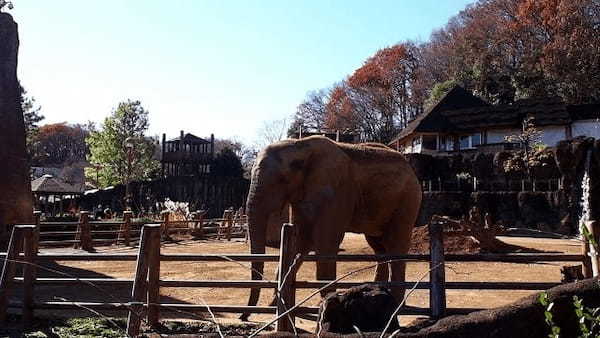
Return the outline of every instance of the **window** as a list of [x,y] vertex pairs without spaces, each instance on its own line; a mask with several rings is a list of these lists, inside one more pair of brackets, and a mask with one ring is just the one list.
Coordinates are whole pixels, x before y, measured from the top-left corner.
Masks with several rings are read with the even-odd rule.
[[447,149],[446,143],[447,141],[447,137],[445,136],[440,136],[439,150],[442,151],[446,151]]
[[459,141],[460,150],[461,149],[471,149],[475,148],[481,144],[481,135],[480,133],[476,133],[476,134],[460,136]]
[[437,135],[423,135],[423,141],[422,139],[423,145],[423,149],[432,150],[437,150]]
[[460,149],[466,149],[470,148],[470,136],[460,136],[459,141],[459,145]]
[[471,136],[471,147],[473,147],[473,148],[481,144],[481,135],[480,133],[476,133]]

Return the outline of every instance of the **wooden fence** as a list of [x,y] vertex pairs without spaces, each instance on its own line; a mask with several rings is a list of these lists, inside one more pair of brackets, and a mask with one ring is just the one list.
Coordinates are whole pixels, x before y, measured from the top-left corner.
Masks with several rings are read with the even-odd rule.
[[[137,336],[141,321],[145,319],[151,327],[159,323],[161,310],[206,311],[208,307],[214,313],[276,313],[277,331],[290,331],[295,314],[318,314],[318,308],[301,306],[303,302],[295,302],[296,289],[315,289],[331,286],[332,281],[298,281],[293,268],[295,229],[292,225],[283,225],[280,255],[266,255],[236,254],[232,255],[196,254],[160,254],[161,224],[143,226],[138,254],[50,254],[37,252],[36,225],[22,225],[14,227],[7,252],[0,257],[5,258],[0,283],[0,320],[4,320],[8,306],[22,309],[24,323],[32,320],[34,309],[66,309],[121,310],[128,311],[128,335]],[[430,226],[430,255],[405,255],[391,256],[369,255],[343,255],[327,256],[307,255],[301,260],[308,261],[334,260],[338,262],[383,262],[393,260],[403,260],[409,262],[430,262],[429,282],[395,282],[379,283],[385,286],[400,286],[429,290],[430,308],[406,307],[399,314],[427,315],[438,318],[451,314],[463,314],[478,310],[473,308],[446,308],[446,290],[452,289],[509,290],[544,290],[559,284],[540,282],[445,282],[445,262],[507,262],[526,263],[549,262],[583,262],[586,278],[598,273],[598,255],[587,243],[583,243],[583,254],[529,253],[497,254],[444,254],[442,224],[432,222]],[[160,263],[169,261],[218,262],[234,261],[239,262],[279,262],[279,275],[277,281],[267,280],[166,280],[160,278]],[[276,306],[248,306],[181,304],[166,304],[159,301],[160,287],[247,288],[278,288],[280,301]],[[36,278],[36,261],[136,261],[135,279],[93,278]],[[131,286],[131,301],[126,303],[90,302],[34,302],[34,285],[76,285],[82,283],[93,284],[99,286]],[[9,304],[8,299],[10,292],[16,283],[21,283],[25,291],[22,302]],[[365,283],[357,281],[336,281],[332,288],[347,288]],[[588,226],[597,242],[600,234],[597,222],[589,222]],[[16,264],[24,264],[22,277],[15,277]],[[292,303],[298,306],[291,309]]]
[[[127,246],[135,244],[139,241],[141,230],[147,222],[135,222],[131,212],[125,211],[122,219],[113,219],[98,221],[90,220],[90,212],[82,211],[77,222],[40,222],[41,212],[35,212],[36,228],[36,234],[39,238],[38,245],[43,247],[62,246],[72,246],[88,251],[93,251],[95,245],[123,244]],[[173,220],[170,212],[166,211],[161,213],[161,219],[154,222],[161,224],[162,239],[169,238],[171,234],[178,233],[190,234],[200,239],[213,237],[230,240],[234,237],[246,237],[247,227],[247,219],[245,215],[239,215],[231,210],[226,210],[222,218],[212,219],[205,219],[203,212],[193,213],[191,220]]]

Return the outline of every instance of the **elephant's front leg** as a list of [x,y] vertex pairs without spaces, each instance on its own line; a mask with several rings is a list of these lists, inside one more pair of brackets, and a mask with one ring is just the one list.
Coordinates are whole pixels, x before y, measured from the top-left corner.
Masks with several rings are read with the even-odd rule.
[[[331,256],[336,256],[339,250],[339,247],[343,238],[344,233],[331,231],[331,229],[328,229],[319,234],[315,234],[315,237],[320,237],[314,239],[316,244],[315,251],[316,255]],[[337,265],[336,260],[323,260],[316,262],[316,279],[322,281],[332,281],[336,279]],[[325,296],[330,292],[335,291],[335,286],[332,286],[321,291],[321,296]],[[315,227],[316,232],[320,232],[316,229],[324,229]]]

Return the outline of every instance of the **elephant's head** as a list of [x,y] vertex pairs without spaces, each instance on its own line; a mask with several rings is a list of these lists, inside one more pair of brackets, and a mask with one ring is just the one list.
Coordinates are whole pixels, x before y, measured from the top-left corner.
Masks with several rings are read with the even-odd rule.
[[[291,204],[294,209],[308,194],[313,194],[317,191],[334,187],[343,177],[343,171],[347,169],[347,158],[334,142],[324,137],[311,137],[300,140],[286,140],[271,145],[264,149],[258,156],[252,170],[250,190],[247,201],[247,208],[250,243],[250,250],[252,254],[265,254],[267,225],[270,215],[279,214],[286,204]],[[256,261],[253,265],[252,279],[260,279],[265,264]],[[252,289],[249,305],[255,305],[258,299],[258,290]]]

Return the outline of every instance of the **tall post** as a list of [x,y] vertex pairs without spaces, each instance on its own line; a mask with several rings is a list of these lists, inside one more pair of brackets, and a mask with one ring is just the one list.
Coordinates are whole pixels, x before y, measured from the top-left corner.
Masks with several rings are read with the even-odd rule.
[[119,236],[123,236],[124,243],[127,247],[128,246],[130,245],[131,235],[131,225],[132,215],[133,215],[132,211],[124,211],[123,218],[124,216],[123,225],[121,231],[119,232]]
[[201,240],[204,236],[203,225],[203,220],[205,212],[204,210],[200,210],[194,214],[195,228],[196,232],[195,236],[199,237]]
[[[286,311],[295,305],[295,287],[297,267],[294,263],[297,252],[297,227],[289,223],[285,223],[282,228],[281,233],[280,253],[278,275],[278,291],[276,316],[279,317]],[[293,312],[287,315],[282,317],[277,320],[276,331],[292,331],[295,324],[295,317]]]
[[91,231],[91,226],[89,222],[89,212],[85,211],[80,211],[80,241],[81,249],[87,251],[92,251],[93,249]]
[[147,252],[148,270],[147,302],[148,306],[148,322],[153,328],[158,324],[160,315],[160,250],[161,236],[159,231],[153,231],[150,235],[150,245]]
[[430,244],[430,253],[431,257],[430,266],[430,281],[431,285],[430,294],[430,308],[432,317],[436,319],[444,316],[446,311],[445,277],[445,264],[443,238],[443,227],[441,223],[437,222],[430,222],[429,226]]
[[34,242],[36,246],[35,251],[36,253],[39,252],[39,244],[40,234],[41,228],[40,230],[41,224],[41,211],[36,211],[34,212],[35,224],[36,226],[34,232],[35,241]]
[[593,275],[593,271],[591,262],[590,249],[591,246],[589,241],[587,237],[583,236],[581,244],[581,251],[583,258],[582,265],[582,269],[583,277],[587,279],[587,278],[591,278]]
[[165,177],[165,161],[164,161],[166,150],[166,135],[164,132],[162,135],[162,142],[161,146],[162,151],[161,156],[161,178]]
[[23,244],[24,259],[25,263],[23,266],[23,315],[22,319],[24,327],[30,325],[33,319],[34,309],[34,287],[36,276],[36,267],[35,265],[36,261],[38,244],[36,235],[35,234],[37,227],[33,225],[31,226],[24,226],[23,230],[24,246]]
[[95,249],[92,243],[92,228],[90,224],[90,213],[86,211],[82,211],[80,216],[81,234],[81,249],[87,251],[91,251]]
[[167,210],[165,210],[161,212],[161,213],[163,221],[162,223],[161,236],[163,238],[168,238],[169,236],[169,228],[170,212]]
[[585,226],[586,226],[593,241],[589,241],[589,255],[591,263],[592,277],[596,277],[600,275],[600,254],[599,250],[600,240],[600,222],[594,221],[585,222]]
[[214,157],[214,141],[215,139],[214,134],[211,134],[210,153],[211,151],[211,161]]
[[136,269],[132,292],[131,300],[132,304],[129,309],[127,325],[127,334],[131,337],[135,337],[139,335],[139,331],[141,320],[144,315],[144,309],[143,304],[146,299],[148,283],[147,281],[148,273],[148,252],[152,247],[152,233],[158,232],[160,238],[161,229],[160,225],[153,224],[151,225],[144,225],[142,229],[136,265]]

